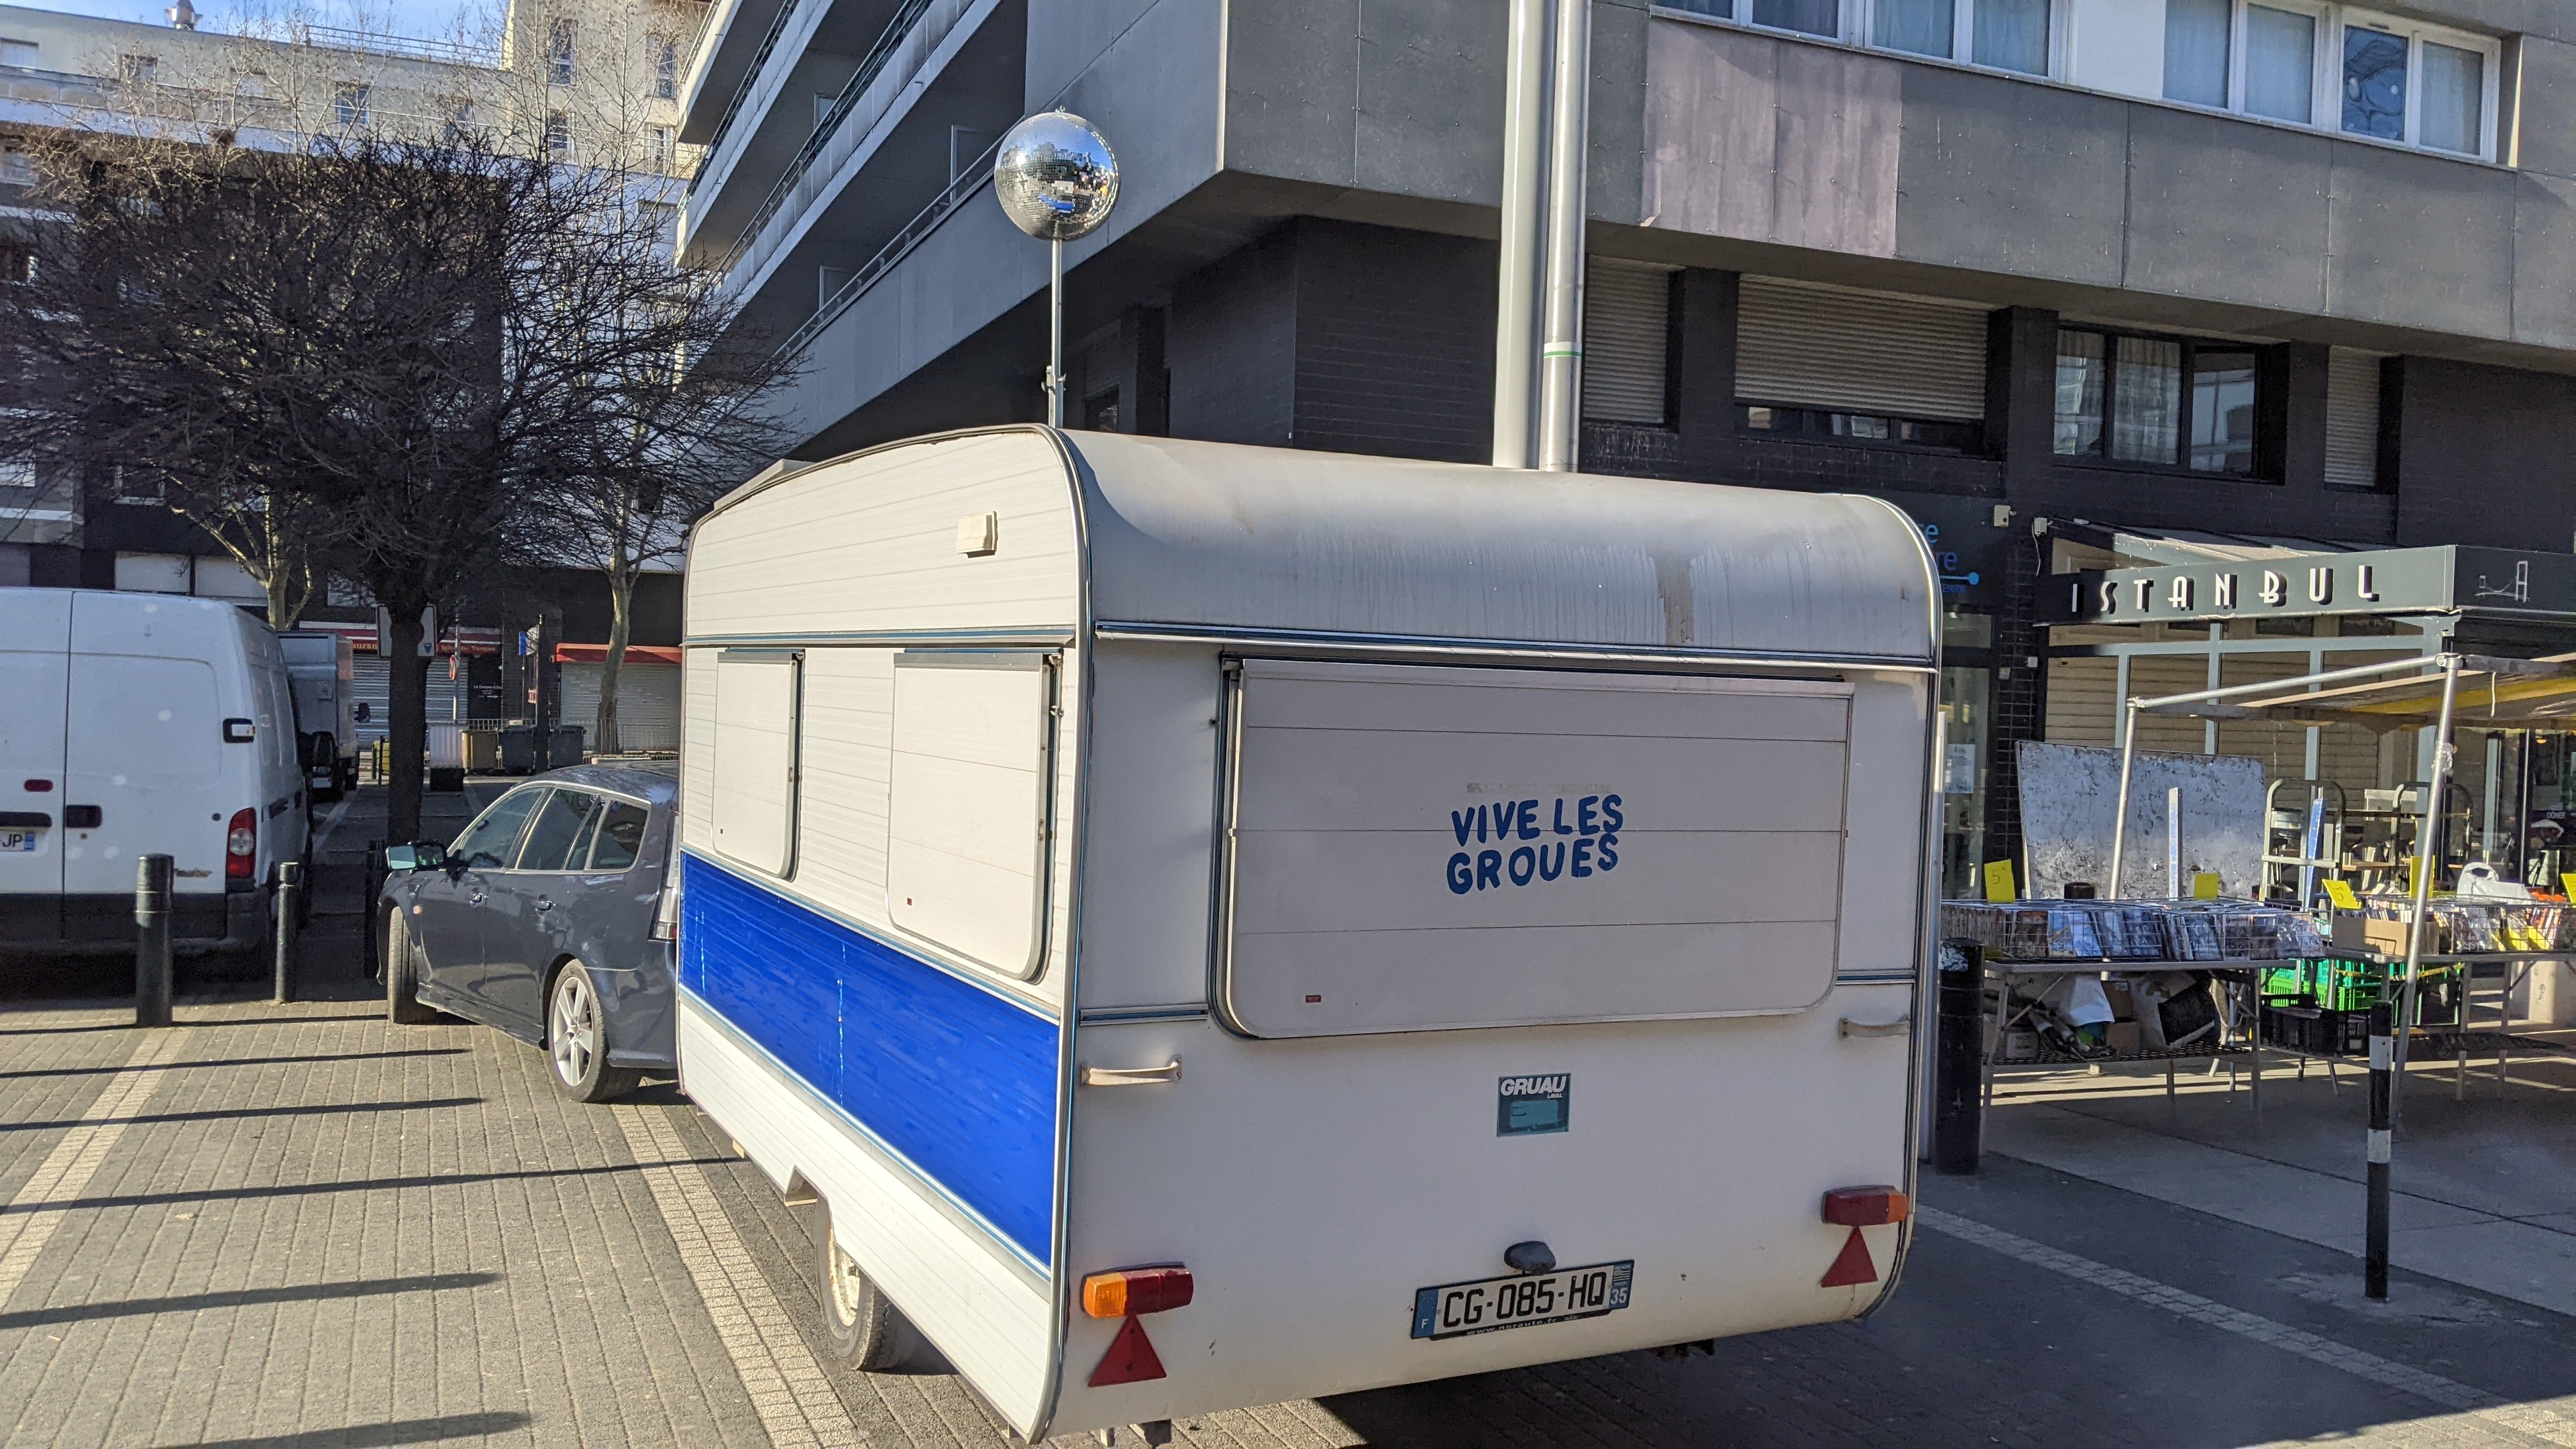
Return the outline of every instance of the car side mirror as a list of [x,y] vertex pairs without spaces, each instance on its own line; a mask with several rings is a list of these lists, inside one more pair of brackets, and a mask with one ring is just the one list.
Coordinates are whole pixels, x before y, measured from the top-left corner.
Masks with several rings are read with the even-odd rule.
[[437,842],[421,841],[403,845],[386,846],[384,854],[387,868],[393,871],[407,871],[439,868],[450,865],[443,846]]

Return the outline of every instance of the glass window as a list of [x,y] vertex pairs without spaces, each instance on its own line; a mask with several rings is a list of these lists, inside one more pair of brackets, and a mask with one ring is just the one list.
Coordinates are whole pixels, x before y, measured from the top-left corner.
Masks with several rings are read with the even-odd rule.
[[2245,347],[2069,329],[2059,333],[2053,448],[2056,454],[2245,476],[2258,475],[2258,427],[2264,400],[2257,352]]
[[2167,99],[2220,108],[2227,104],[2232,0],[2168,0],[2166,12],[2164,95]]
[[2422,71],[2418,142],[2425,147],[2472,154],[2482,152],[2483,114],[2482,88],[2484,57],[2479,53],[2427,40],[2422,47]]
[[2256,358],[2251,352],[2199,350],[2193,355],[2191,373],[2191,446],[2187,465],[2196,470],[2250,475],[2255,470]]
[[2246,6],[2244,108],[2249,114],[2304,124],[2314,122],[2314,65],[2316,18],[2312,15],[2256,4]]
[[510,793],[490,807],[448,845],[448,858],[474,868],[501,868],[513,855],[521,830],[547,790],[524,787]]
[[2404,37],[2358,27],[2349,27],[2345,30],[2342,79],[2342,129],[2351,133],[2390,140],[2404,139],[2408,43]]
[[644,807],[627,802],[611,800],[598,815],[597,837],[589,859],[589,868],[596,872],[625,870],[634,865],[642,847],[648,814]]
[[1821,36],[1833,36],[1839,33],[1839,0],[1752,0],[1750,18],[1754,24]]
[[2050,0],[1977,0],[1975,8],[1974,60],[1977,64],[2032,74],[2045,74],[2048,68]]
[[537,808],[518,858],[518,869],[533,871],[561,871],[568,868],[578,846],[585,843],[585,834],[596,798],[584,792],[558,789],[547,792],[544,802]]
[[2176,461],[2181,405],[2182,347],[2179,342],[2124,336],[2117,338],[2115,353],[2117,372],[2110,432],[2112,458],[2119,460],[2170,464]]
[[575,35],[574,22],[568,18],[557,18],[550,23],[548,54],[548,79],[551,84],[568,85],[573,81],[575,54]]
[[2099,333],[2064,331],[2059,332],[2055,410],[2054,451],[2061,455],[2098,455],[2101,445],[2102,411],[2106,372],[2103,336]]
[[1889,49],[1947,58],[1954,54],[1955,0],[1879,0],[1876,10],[1877,44]]
[[659,34],[648,36],[648,48],[653,70],[653,96],[658,99],[675,99],[678,70],[677,43],[672,37]]

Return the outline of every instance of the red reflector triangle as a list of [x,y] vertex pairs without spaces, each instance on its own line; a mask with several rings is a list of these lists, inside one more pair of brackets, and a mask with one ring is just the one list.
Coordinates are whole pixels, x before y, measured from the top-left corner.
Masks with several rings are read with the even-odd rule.
[[1099,1387],[1165,1378],[1166,1372],[1139,1319],[1131,1314],[1125,1320],[1109,1348],[1088,1379],[1091,1387]]
[[1821,1280],[1820,1286],[1830,1288],[1867,1284],[1879,1280],[1874,1264],[1860,1229],[1854,1226],[1841,1250]]

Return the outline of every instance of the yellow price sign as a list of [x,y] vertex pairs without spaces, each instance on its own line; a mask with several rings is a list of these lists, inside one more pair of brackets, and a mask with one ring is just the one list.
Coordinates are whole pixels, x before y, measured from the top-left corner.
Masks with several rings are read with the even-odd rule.
[[2333,908],[2349,911],[2359,911],[2362,907],[2349,882],[2338,878],[2331,878],[2322,883]]
[[2220,874],[2208,872],[2196,872],[2192,878],[2192,895],[2195,900],[2217,900],[2221,894],[2222,880]]
[[2562,873],[2562,886],[2569,894],[2571,901],[2576,901],[2576,872]]
[[2018,900],[2018,893],[2012,863],[2008,860],[1989,862],[1983,868],[1983,882],[1986,900],[1991,903],[2004,903]]

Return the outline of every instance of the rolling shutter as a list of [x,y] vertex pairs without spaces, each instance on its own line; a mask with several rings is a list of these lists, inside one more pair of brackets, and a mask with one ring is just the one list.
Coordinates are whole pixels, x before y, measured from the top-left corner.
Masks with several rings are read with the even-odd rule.
[[[619,686],[620,751],[629,753],[675,751],[679,748],[680,688],[678,666],[629,658],[621,666]],[[562,723],[584,727],[586,744],[595,749],[599,744],[597,716],[604,664],[578,661],[560,665]]]
[[2331,487],[2372,488],[2378,486],[2382,354],[2337,347],[2329,350],[2326,410],[2325,480]]
[[1742,401],[1923,419],[1982,420],[1985,410],[1987,310],[1981,307],[1746,276],[1740,286],[1736,395]]
[[[357,724],[358,738],[365,743],[388,738],[389,662],[383,654],[362,653],[352,656],[351,701],[369,706],[367,719]],[[450,681],[445,657],[430,661],[425,684],[427,701],[424,718],[431,724],[468,720],[467,678]]]
[[1586,277],[1581,413],[1586,420],[1656,425],[1668,424],[1667,379],[1671,271],[1667,268],[1601,258],[1590,263]]
[[2103,657],[2061,657],[2048,660],[2045,687],[2046,715],[2043,736],[2049,743],[2077,745],[2108,746],[2117,744],[2117,722],[2121,707],[2117,695],[2117,660]]

